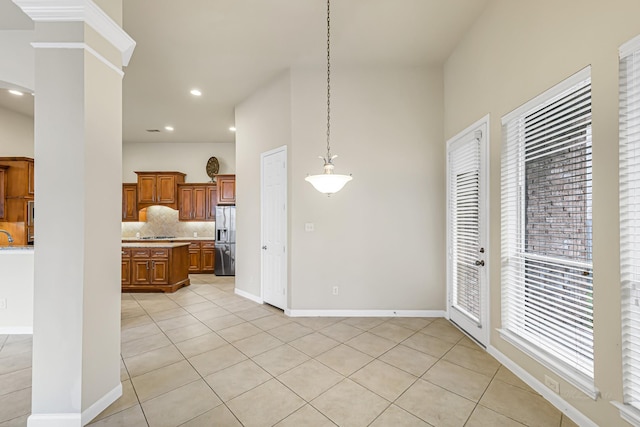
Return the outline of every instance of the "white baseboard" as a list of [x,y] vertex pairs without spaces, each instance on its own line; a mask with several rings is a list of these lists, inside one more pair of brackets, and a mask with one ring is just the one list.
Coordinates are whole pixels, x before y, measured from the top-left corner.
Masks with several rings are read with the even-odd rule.
[[27,427],[67,427],[74,426],[82,427],[81,418],[81,414],[77,413],[70,413],[68,414],[33,414],[28,417],[27,423]]
[[123,395],[122,387],[122,383],[118,383],[118,384],[115,388],[108,392],[89,407],[82,412],[81,416],[82,426],[86,425],[98,415],[105,409]]
[[557,394],[552,391],[540,381],[518,365],[494,347],[489,345],[487,352],[497,359],[500,363],[506,367],[559,410],[581,427],[597,427],[599,426]]
[[30,327],[0,327],[0,335],[32,335],[33,333],[33,328],[32,326]]
[[445,311],[441,310],[331,310],[310,310],[286,309],[285,314],[291,317],[445,317]]
[[61,414],[57,413],[49,414],[33,414],[28,417],[27,423],[27,427],[81,427],[86,425],[105,409],[119,398],[122,394],[122,385],[120,382],[116,387],[107,393],[88,408],[81,413],[67,413]]
[[264,302],[262,298],[254,295],[242,290],[235,288],[235,294],[236,294],[242,297],[246,298],[259,304],[263,304]]

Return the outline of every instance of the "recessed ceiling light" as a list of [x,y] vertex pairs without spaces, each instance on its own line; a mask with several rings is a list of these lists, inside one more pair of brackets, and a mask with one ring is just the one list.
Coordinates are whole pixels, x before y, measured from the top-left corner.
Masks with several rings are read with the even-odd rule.
[[165,126],[164,128],[165,130],[170,132],[174,131],[174,127],[170,126]]
[[196,96],[201,96],[202,94],[203,93],[199,90],[197,89],[193,89],[189,92],[193,95]]
[[235,132],[236,131],[236,127],[235,126],[231,126],[230,128],[229,126],[229,130],[232,132]]
[[14,95],[18,96],[22,96],[25,95],[21,92],[20,91],[11,89],[12,90],[8,90],[8,92]]

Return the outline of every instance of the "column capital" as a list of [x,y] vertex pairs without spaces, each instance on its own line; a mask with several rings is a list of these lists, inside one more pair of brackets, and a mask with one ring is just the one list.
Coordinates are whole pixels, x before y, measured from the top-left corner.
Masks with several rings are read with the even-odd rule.
[[35,22],[84,22],[121,52],[123,66],[127,66],[133,53],[136,43],[122,28],[91,0],[12,0],[26,14]]

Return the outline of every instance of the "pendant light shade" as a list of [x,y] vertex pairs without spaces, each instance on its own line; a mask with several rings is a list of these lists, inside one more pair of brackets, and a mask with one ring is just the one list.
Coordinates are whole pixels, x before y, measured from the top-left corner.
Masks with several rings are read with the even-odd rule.
[[332,162],[333,158],[338,156],[334,156],[327,161],[325,160],[324,170],[323,174],[308,176],[304,179],[308,182],[311,183],[316,190],[322,193],[329,195],[339,191],[353,178],[349,175],[339,175],[333,173],[334,166]]
[[333,173],[334,168],[333,161],[338,155],[331,155],[330,146],[330,95],[331,93],[330,78],[330,0],[327,0],[327,130],[326,134],[327,140],[327,152],[326,157],[319,156],[324,162],[324,172],[321,174],[308,176],[304,179],[313,185],[316,190],[325,194],[330,195],[339,191],[353,178],[349,175],[339,175]]

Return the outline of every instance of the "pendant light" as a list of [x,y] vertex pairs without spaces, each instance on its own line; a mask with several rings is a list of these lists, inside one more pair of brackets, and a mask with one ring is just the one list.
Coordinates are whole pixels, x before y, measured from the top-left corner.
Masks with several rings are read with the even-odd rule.
[[338,155],[331,155],[330,146],[330,56],[330,0],[327,0],[327,130],[326,134],[327,140],[327,152],[326,157],[319,156],[324,162],[324,172],[321,174],[308,176],[304,179],[312,184],[317,191],[329,195],[337,192],[343,188],[346,183],[352,180],[352,175],[338,175],[333,172],[334,168],[333,161]]

